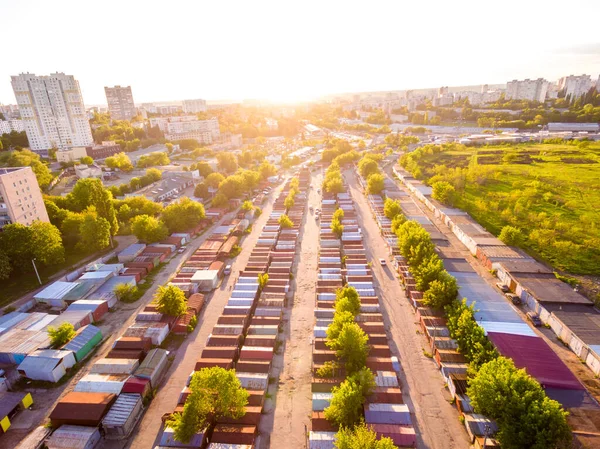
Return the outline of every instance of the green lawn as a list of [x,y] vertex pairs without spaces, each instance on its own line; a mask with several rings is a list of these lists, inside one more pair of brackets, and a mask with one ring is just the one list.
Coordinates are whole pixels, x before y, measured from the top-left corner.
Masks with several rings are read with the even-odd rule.
[[[550,263],[559,269],[578,274],[600,274],[600,144],[596,143],[585,147],[567,144],[533,144],[471,148],[463,147],[435,154],[425,154],[417,164],[429,181],[444,179],[457,184],[459,192],[456,205],[468,212],[492,233],[498,235],[503,226],[512,225],[520,228],[525,236],[524,249]],[[436,169],[436,164],[459,170]],[[465,180],[463,188],[459,181],[460,173]],[[476,165],[472,156],[476,156]]]

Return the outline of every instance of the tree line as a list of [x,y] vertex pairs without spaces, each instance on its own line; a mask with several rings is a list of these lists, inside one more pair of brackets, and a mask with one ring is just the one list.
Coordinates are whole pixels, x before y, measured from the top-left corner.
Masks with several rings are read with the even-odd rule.
[[475,305],[468,306],[466,300],[458,301],[458,287],[455,279],[444,269],[429,235],[421,225],[404,217],[399,204],[388,198],[385,205],[386,216],[392,219],[392,230],[397,234],[400,253],[406,261],[416,282],[417,289],[422,292],[425,305],[445,311],[450,336],[456,340],[459,350],[469,362],[469,377],[467,394],[476,413],[480,413],[496,421],[500,430],[496,436],[503,448],[518,449],[525,447],[538,449],[563,447],[572,437],[566,420],[567,415],[558,402],[548,398],[540,384],[522,369],[517,369],[512,361],[500,356],[474,318]]

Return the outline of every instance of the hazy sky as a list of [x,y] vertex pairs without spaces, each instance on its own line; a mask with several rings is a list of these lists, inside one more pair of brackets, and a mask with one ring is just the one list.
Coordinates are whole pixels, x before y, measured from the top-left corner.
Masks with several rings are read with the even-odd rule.
[[224,99],[263,98],[274,100],[301,100],[329,93],[402,89],[504,82],[514,79],[544,77],[552,81],[564,75],[587,73],[597,78],[600,71],[600,34],[594,22],[600,15],[600,1],[508,0],[500,2],[430,0],[364,1],[303,0],[299,1],[153,0],[86,1],[54,0],[0,0],[0,33],[2,45],[0,69],[0,103],[15,103],[9,77],[26,71],[40,75],[58,71],[73,75],[79,80],[86,104],[106,103],[103,86],[132,85],[135,102],[178,100],[187,98]]

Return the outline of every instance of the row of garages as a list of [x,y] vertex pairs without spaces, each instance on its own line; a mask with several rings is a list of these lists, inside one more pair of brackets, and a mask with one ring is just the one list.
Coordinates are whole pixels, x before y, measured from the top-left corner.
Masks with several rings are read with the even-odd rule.
[[[236,370],[236,375],[242,386],[249,391],[249,402],[244,416],[239,419],[220,419],[195,435],[187,446],[174,440],[173,428],[164,427],[160,440],[160,447],[197,447],[243,449],[253,448],[256,440],[277,341],[282,323],[283,310],[290,296],[290,275],[295,269],[295,258],[301,224],[306,206],[306,196],[301,193],[296,195],[294,207],[286,211],[284,203],[289,191],[289,180],[274,204],[273,210],[261,232],[244,269],[240,271],[223,311],[207,340],[206,345],[195,365],[195,371],[216,366]],[[183,412],[186,401],[191,392],[189,388],[193,372],[180,395],[177,407],[173,412]],[[290,228],[282,229],[279,224],[279,217],[286,213],[295,224]],[[300,172],[300,187],[302,191],[307,191],[308,173]],[[261,289],[258,277],[266,273],[269,279]]]
[[[344,286],[351,286],[357,289],[362,307],[356,321],[369,337],[370,351],[366,365],[375,374],[376,388],[364,406],[364,420],[381,437],[390,437],[398,447],[413,447],[416,443],[416,434],[411,422],[410,412],[403,400],[397,373],[400,368],[397,358],[391,354],[378,299],[376,295],[370,264],[366,257],[361,228],[358,223],[353,201],[347,193],[335,195],[325,195],[322,201],[320,240],[313,351],[312,417],[309,441],[311,449],[334,449],[337,428],[325,419],[324,411],[331,401],[333,387],[340,385],[346,375],[341,368],[333,378],[318,378],[318,370],[326,363],[336,360],[335,352],[326,346],[326,329],[333,320],[336,291]],[[338,208],[344,211],[342,222],[344,229],[340,239],[330,229],[333,215]]]
[[[156,304],[151,303],[136,315],[135,322],[122,333],[104,357],[96,361],[87,373],[78,380],[72,391],[60,399],[50,414],[50,423],[54,431],[45,441],[47,448],[93,448],[103,439],[126,439],[131,433],[145,410],[145,405],[153,396],[168,368],[168,351],[159,347],[171,333],[185,334],[189,332],[186,320],[199,314],[204,304],[204,294],[186,292],[187,313],[180,317],[167,316],[157,311]],[[73,348],[77,357],[89,350],[90,343],[80,339],[79,335],[66,345],[64,349]],[[139,247],[128,247],[124,252],[135,259],[139,257]],[[181,235],[181,244],[189,243],[190,235]],[[95,328],[89,324],[86,329]],[[90,334],[90,342],[95,340]]]
[[567,344],[574,353],[589,366],[596,375],[600,375],[600,314],[592,302],[555,277],[552,271],[517,249],[506,245],[484,229],[464,211],[446,207],[432,198],[430,188],[425,186],[397,165],[393,170],[407,188],[428,207],[487,268],[494,271],[501,282],[510,288],[530,310],[538,314],[542,322],[549,325],[558,337]]
[[[544,386],[548,395],[562,403],[566,407],[577,405],[587,393],[584,387],[542,338],[538,337],[503,295],[497,291],[475,272],[467,260],[451,248],[450,244],[407,193],[391,185],[389,189],[399,199],[403,213],[409,219],[419,222],[429,232],[447,271],[456,279],[460,289],[458,294],[467,299],[468,304],[475,304],[475,318],[499,353],[512,359],[517,367],[524,368]],[[467,360],[458,352],[456,342],[450,337],[443,312],[426,307],[423,303],[423,293],[416,289],[416,283],[404,259],[397,254],[395,264],[409,301],[415,309],[421,330],[428,340],[432,354],[448,386],[458,410],[464,418],[467,431],[475,444],[482,445],[486,426],[493,430],[497,428],[494,423],[479,415],[474,414],[466,393],[467,379]],[[377,215],[382,214],[381,201],[372,198],[373,211]],[[391,231],[387,223],[380,221],[382,232]],[[488,446],[497,443],[488,441]]]

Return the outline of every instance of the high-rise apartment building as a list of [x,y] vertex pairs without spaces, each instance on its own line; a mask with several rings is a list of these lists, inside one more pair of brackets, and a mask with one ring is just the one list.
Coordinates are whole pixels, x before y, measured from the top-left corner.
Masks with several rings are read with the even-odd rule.
[[45,152],[51,148],[67,148],[73,146],[84,146],[91,145],[93,141],[92,135],[78,81],[73,76],[62,73],[55,73],[48,76],[39,76],[27,73],[11,77],[11,82],[31,150],[39,152]]
[[201,99],[197,99],[193,100],[183,100],[183,111],[186,113],[194,113],[205,112],[207,109],[206,101]]
[[541,102],[545,101],[549,83],[544,79],[540,78],[536,80],[527,79],[520,81],[514,80],[507,83],[506,96],[507,99],[513,99],[534,101]]
[[130,86],[122,87],[117,85],[113,87],[104,87],[107,100],[109,113],[112,119],[117,120],[130,120],[138,114],[135,107],[131,88]]
[[30,167],[16,167],[12,168],[0,168],[0,228],[8,224],[19,223],[28,226],[32,224],[36,219],[45,222],[49,222],[49,218],[46,210],[41,192],[35,175]]
[[560,90],[564,90],[565,97],[569,97],[573,100],[582,96],[586,94],[593,86],[590,74],[589,76],[584,74],[579,76],[572,75],[560,78],[558,85]]

